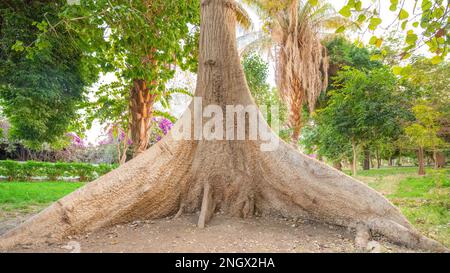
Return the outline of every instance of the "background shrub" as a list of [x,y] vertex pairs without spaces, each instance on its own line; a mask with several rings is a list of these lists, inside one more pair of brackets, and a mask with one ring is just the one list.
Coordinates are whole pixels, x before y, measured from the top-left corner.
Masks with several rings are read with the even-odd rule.
[[80,181],[91,181],[102,175],[106,174],[116,168],[117,164],[100,164],[96,165],[87,163],[73,163],[59,162],[55,163],[32,161],[21,162],[9,160],[2,160],[0,163],[0,175],[10,181],[24,181],[22,180],[30,181],[38,177],[43,178],[53,181],[62,180],[65,178],[76,178]]

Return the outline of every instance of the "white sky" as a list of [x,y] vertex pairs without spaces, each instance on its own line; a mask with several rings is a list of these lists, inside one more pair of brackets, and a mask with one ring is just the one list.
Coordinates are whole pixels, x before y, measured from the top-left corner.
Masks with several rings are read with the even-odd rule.
[[[383,29],[387,27],[395,18],[397,15],[389,11],[390,0],[381,0],[380,18],[384,21],[376,31],[375,34],[378,37],[384,37],[387,35]],[[181,83],[182,87],[187,87],[193,91],[195,87],[195,75],[189,74],[190,73],[177,72],[175,78],[171,83],[176,85]],[[88,143],[97,144],[102,137],[104,126],[95,121],[92,128],[86,132],[86,139]],[[189,103],[189,99],[184,96],[177,96],[171,106],[171,112],[176,116],[180,116]],[[108,74],[102,76],[97,84],[96,84],[90,89],[94,91],[102,84],[109,83],[115,80],[115,76],[112,74]],[[254,23],[254,30],[259,30],[261,26],[261,22],[255,12],[254,12],[246,7]],[[274,66],[272,61],[269,60],[269,72],[268,83],[275,87]],[[348,0],[330,0],[331,3],[338,12]],[[407,0],[404,7],[412,15],[413,3],[415,1]],[[368,32],[361,37],[363,42],[367,43],[373,34]],[[367,6],[372,0],[363,0],[363,7]],[[350,36],[351,39],[359,38],[357,34]],[[424,47],[420,52],[426,54],[426,49]],[[242,35],[242,32],[238,31],[238,36]]]

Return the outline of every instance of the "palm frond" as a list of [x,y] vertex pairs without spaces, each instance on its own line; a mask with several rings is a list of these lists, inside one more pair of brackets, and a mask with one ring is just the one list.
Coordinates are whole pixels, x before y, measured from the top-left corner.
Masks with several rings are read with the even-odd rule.
[[246,39],[250,38],[254,38],[248,42],[240,47],[240,55],[243,56],[252,52],[257,51],[263,52],[267,52],[271,50],[274,44],[272,39],[270,35],[267,33],[260,31],[262,32],[252,33],[248,34],[253,36]]
[[253,23],[249,14],[239,2],[235,2],[234,5],[234,10],[236,18],[236,20],[239,26],[246,30],[251,30],[253,26]]

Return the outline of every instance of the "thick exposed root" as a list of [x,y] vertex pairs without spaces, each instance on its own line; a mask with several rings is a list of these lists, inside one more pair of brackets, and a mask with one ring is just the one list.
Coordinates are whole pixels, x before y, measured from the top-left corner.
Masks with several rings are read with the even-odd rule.
[[355,240],[355,244],[358,250],[362,252],[365,252],[367,249],[368,244],[371,237],[370,230],[365,224],[358,224],[356,228]]
[[395,206],[379,193],[364,184],[325,164],[300,153],[285,143],[274,153],[262,153],[262,159],[259,164],[262,175],[266,186],[260,186],[262,195],[266,202],[262,209],[270,214],[274,210],[286,216],[295,217],[299,215],[319,221],[357,229],[357,243],[361,249],[365,248],[370,237],[370,233],[382,235],[391,241],[411,248],[438,252],[449,251],[443,245],[422,235],[414,229],[408,221]]
[[[390,241],[416,249],[435,251],[448,251],[441,244],[423,236],[414,230],[399,210],[378,193],[350,177],[328,166],[301,154],[283,143],[278,151],[269,153],[258,151],[257,145],[239,146],[241,150],[237,159],[231,160],[237,153],[231,153],[228,163],[224,155],[218,161],[210,160],[203,172],[194,166],[199,159],[195,159],[196,152],[199,148],[196,144],[184,142],[177,143],[169,139],[156,145],[139,157],[56,202],[51,206],[15,229],[0,238],[0,248],[5,249],[20,244],[36,243],[59,240],[69,235],[78,234],[90,231],[113,224],[140,219],[151,219],[189,212],[200,211],[198,226],[203,229],[216,210],[239,217],[248,217],[253,215],[255,210],[262,213],[296,217],[305,217],[320,221],[356,229],[356,243],[361,251],[365,249],[371,233],[383,235]],[[216,167],[213,173],[211,164],[216,165],[219,161],[225,164],[224,168]],[[173,148],[169,150],[167,142],[171,144]],[[244,165],[237,163],[246,161]]]
[[211,218],[213,215],[214,211],[214,207],[213,194],[212,189],[209,183],[206,183],[204,187],[203,194],[201,209],[198,222],[198,227],[200,228],[204,228],[206,224]]
[[193,146],[180,143],[172,143],[170,149],[166,142],[171,140],[167,139],[136,158],[63,198],[59,200],[43,211],[28,220],[18,227],[8,232],[0,238],[0,248],[5,249],[20,244],[38,243],[59,240],[70,235],[83,233],[114,224],[139,219],[147,219],[164,217],[175,213],[179,205],[182,184],[189,180],[190,161]]

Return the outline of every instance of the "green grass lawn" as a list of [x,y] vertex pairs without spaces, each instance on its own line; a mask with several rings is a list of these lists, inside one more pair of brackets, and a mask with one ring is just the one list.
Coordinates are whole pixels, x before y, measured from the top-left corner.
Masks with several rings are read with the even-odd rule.
[[427,174],[424,176],[417,176],[417,168],[401,167],[403,168],[393,168],[377,169],[366,171],[362,171],[358,174],[357,178],[382,193],[397,206],[414,226],[424,234],[443,243],[450,247],[450,169],[437,170],[427,169]]
[[0,220],[12,214],[23,214],[35,212],[64,196],[72,192],[83,185],[85,183],[75,182],[0,182]]

